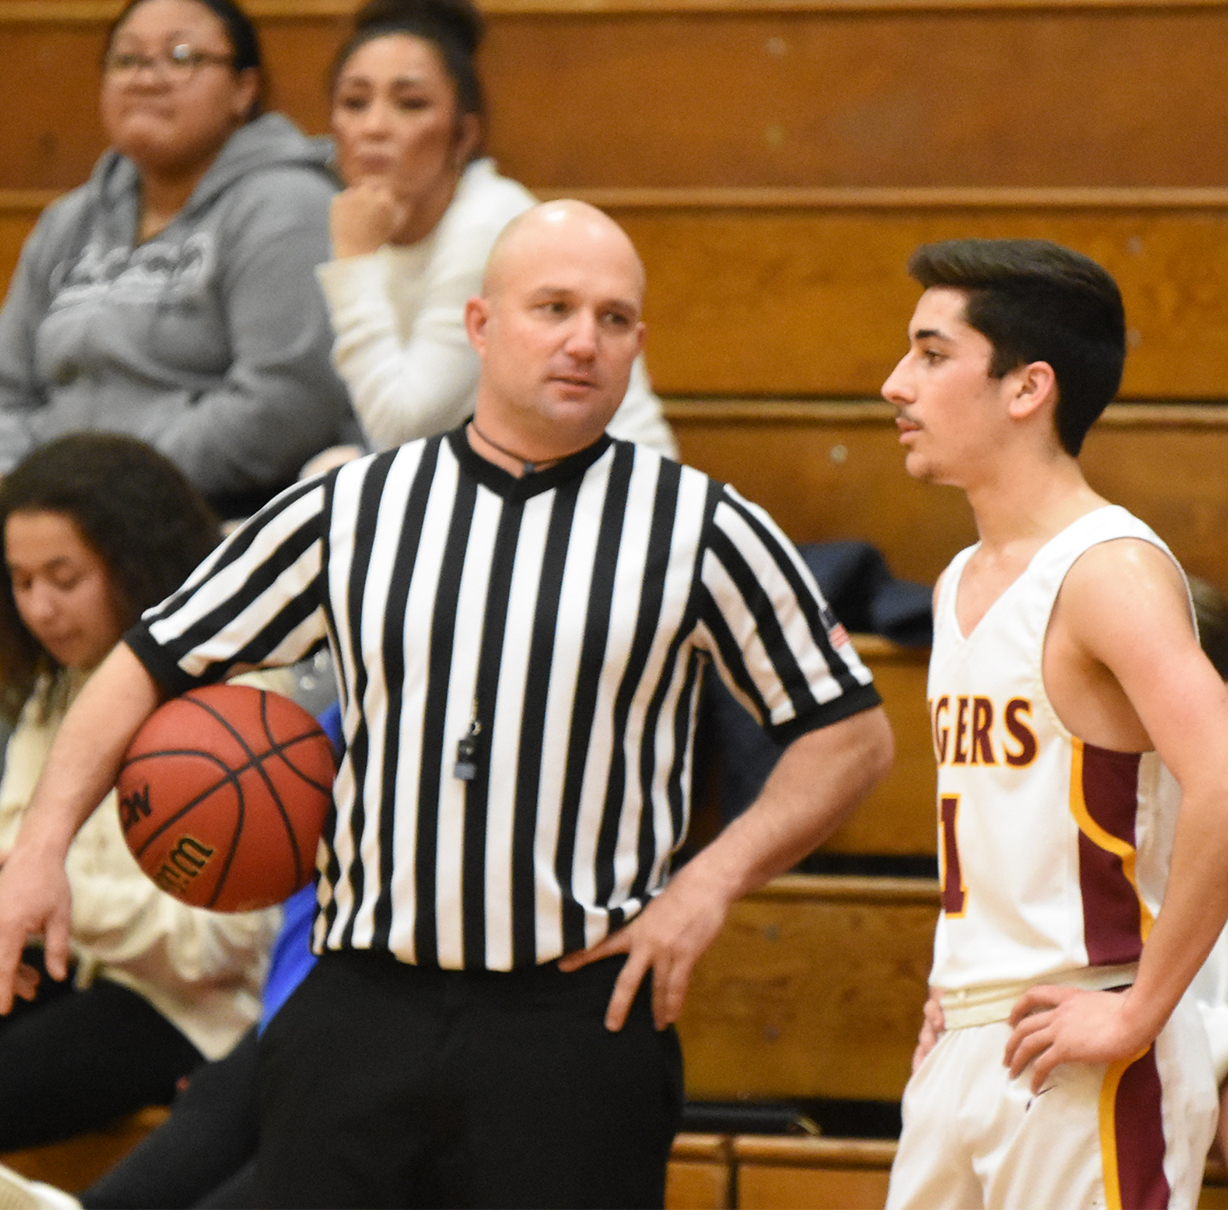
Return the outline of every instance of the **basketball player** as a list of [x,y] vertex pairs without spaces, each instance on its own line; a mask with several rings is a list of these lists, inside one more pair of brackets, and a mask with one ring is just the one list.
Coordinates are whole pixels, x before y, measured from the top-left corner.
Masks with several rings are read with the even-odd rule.
[[935,588],[935,632],[928,691],[938,765],[942,899],[931,983],[940,990],[945,1031],[909,1081],[889,1207],[1194,1205],[1215,1120],[1216,1096],[1202,1023],[1181,997],[1228,914],[1228,693],[1197,644],[1186,581],[1165,545],[1144,524],[1091,490],[1075,461],[1086,431],[1117,390],[1124,356],[1124,315],[1117,286],[1088,258],[1048,242],[959,240],[919,248],[908,268],[925,289],[910,324],[909,350],[886,381],[910,475],[965,489],[981,540],[953,560]]

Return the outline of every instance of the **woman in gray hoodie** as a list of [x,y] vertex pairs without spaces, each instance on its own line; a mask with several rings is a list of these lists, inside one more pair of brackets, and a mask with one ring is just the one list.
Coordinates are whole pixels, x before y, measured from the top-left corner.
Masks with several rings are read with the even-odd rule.
[[102,119],[113,147],[101,157],[89,182],[49,207],[28,240],[0,317],[0,474],[38,445],[71,430],[106,429],[139,436],[171,458],[225,517],[247,513],[291,480],[309,456],[357,432],[346,391],[330,367],[331,326],[311,273],[328,255],[328,205],[335,190],[322,151],[279,114],[260,114],[261,68],[255,30],[232,0],[132,0],[112,26],[103,62]]

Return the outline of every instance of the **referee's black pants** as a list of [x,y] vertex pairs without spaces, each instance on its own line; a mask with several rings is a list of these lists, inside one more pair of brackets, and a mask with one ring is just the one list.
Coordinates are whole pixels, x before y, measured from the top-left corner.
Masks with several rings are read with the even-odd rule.
[[602,1022],[622,956],[565,975],[553,964],[511,973],[446,971],[405,965],[388,956],[352,952],[325,956],[268,1026],[261,1047],[261,1127],[256,1176],[257,1205],[274,1207],[658,1207],[663,1204],[666,1163],[683,1108],[681,1058],[674,1029],[654,1030],[646,981],[621,1032],[609,1033]]

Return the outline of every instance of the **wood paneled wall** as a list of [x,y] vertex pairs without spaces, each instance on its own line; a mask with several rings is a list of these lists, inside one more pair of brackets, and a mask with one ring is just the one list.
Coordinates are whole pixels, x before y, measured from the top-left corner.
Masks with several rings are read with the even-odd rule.
[[1121,396],[1127,399],[1222,399],[1228,396],[1228,190],[1200,194],[1148,191],[830,191],[774,195],[771,191],[664,197],[595,191],[585,193],[623,223],[642,253],[648,272],[649,366],[660,389],[667,393],[874,397],[906,345],[906,324],[921,290],[906,273],[907,258],[921,243],[960,236],[1047,238],[1089,254],[1116,276],[1125,298],[1131,344]]
[[871,879],[786,876],[735,904],[720,935],[695,968],[679,1028],[686,1060],[688,1096],[697,1100],[834,1098],[897,1099],[906,1083],[926,991],[938,905],[938,883],[920,879]]
[[[490,30],[482,64],[491,100],[490,146],[510,174],[535,187],[583,186],[1214,185],[1228,183],[1228,91],[1219,86],[1228,52],[1228,3],[1101,3],[1091,0],[914,0],[487,0]],[[105,0],[0,0],[0,49],[11,103],[0,131],[0,188],[66,187],[82,180],[102,144],[93,109],[105,20],[120,7]],[[265,37],[274,102],[315,133],[326,125],[323,79],[355,3],[345,0],[249,0]]]
[[[904,270],[909,254],[922,242],[961,235],[1046,237],[1080,249],[1104,264],[1119,279],[1126,302],[1131,345],[1121,397],[1129,400],[1222,400],[1228,397],[1228,189],[1200,191],[847,190],[577,191],[622,221],[642,253],[648,272],[648,363],[658,390],[667,394],[873,398],[904,347],[907,321],[920,290]],[[0,193],[0,274],[7,271],[45,193]]]
[[[958,489],[920,484],[905,473],[892,409],[885,404],[675,402],[667,409],[685,460],[732,484],[766,508],[797,542],[859,537],[880,547],[897,575],[931,584],[956,551],[976,539],[970,511]],[[1228,409],[1206,406],[1150,406],[1113,404],[1089,433],[1081,460],[1091,486],[1148,521],[1171,546],[1186,569],[1228,589]]]

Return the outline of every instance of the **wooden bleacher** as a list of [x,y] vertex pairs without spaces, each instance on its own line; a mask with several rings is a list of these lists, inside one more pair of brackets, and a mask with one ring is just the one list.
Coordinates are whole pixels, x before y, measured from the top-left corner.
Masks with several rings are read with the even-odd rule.
[[[493,111],[490,145],[510,174],[534,187],[851,186],[1219,186],[1228,180],[1228,97],[1217,87],[1228,44],[1228,12],[1221,0],[1032,0],[979,0],[975,7],[959,0],[484,0],[491,31],[481,59]],[[103,31],[120,0],[0,0],[0,44],[12,106],[0,133],[0,188],[63,188],[80,182],[102,143],[92,104]],[[246,0],[264,38],[272,77],[271,101],[316,133],[326,126],[325,72],[358,0]],[[1027,85],[1003,87],[1004,77]]]
[[[839,403],[778,401],[672,400],[667,409],[685,459],[734,484],[744,494],[764,505],[797,542],[849,537],[872,541],[884,552],[895,574],[931,584],[953,554],[975,538],[971,515],[959,490],[920,484],[906,476],[892,409],[882,402]],[[1228,585],[1228,476],[1228,408],[1206,405],[1156,405],[1114,404],[1089,433],[1081,460],[1091,485],[1132,510],[1159,530],[1191,573]]]
[[720,936],[696,968],[679,1030],[684,1046],[688,1095],[694,1100],[720,1101],[836,1098],[897,1101],[906,1081],[924,1000],[938,903],[938,884],[933,880],[790,875],[736,903]]
[[0,1155],[0,1160],[28,1178],[51,1184],[74,1193],[80,1192],[100,1177],[164,1120],[168,1112],[163,1106],[151,1106],[118,1121],[109,1128],[58,1143],[26,1148]]
[[[1113,190],[778,191],[770,190],[647,191],[573,189],[539,189],[543,196],[566,191],[603,205],[634,237],[648,268],[648,362],[659,390],[672,397],[715,396],[765,400],[877,398],[880,386],[906,346],[906,325],[920,289],[905,274],[906,257],[922,241],[961,234],[1046,236],[1092,254],[1116,274],[1125,297],[1132,344],[1122,391],[1123,400],[1194,402],[1228,398],[1228,258],[1207,256],[1208,247],[1228,246],[1228,190],[1183,191]],[[5,283],[26,233],[53,190],[0,190],[0,284]]]

